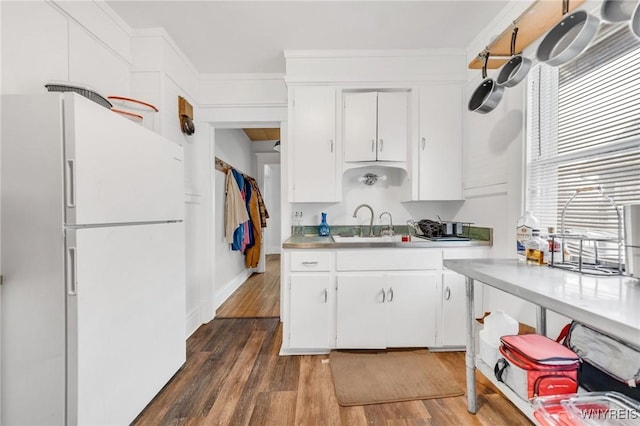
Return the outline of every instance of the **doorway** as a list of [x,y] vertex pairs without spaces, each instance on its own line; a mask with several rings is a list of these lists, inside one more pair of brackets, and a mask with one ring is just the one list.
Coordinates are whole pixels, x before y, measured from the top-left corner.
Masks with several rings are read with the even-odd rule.
[[257,268],[247,269],[244,264],[244,257],[238,252],[232,252],[220,234],[224,232],[224,209],[225,202],[224,175],[214,171],[215,180],[216,228],[220,236],[215,244],[216,254],[213,259],[216,278],[217,299],[221,301],[216,310],[215,318],[280,317],[280,271],[281,221],[280,154],[273,149],[275,141],[248,139],[246,125],[241,128],[231,127],[215,130],[214,155],[256,179],[269,214],[266,227],[262,229],[260,257]]

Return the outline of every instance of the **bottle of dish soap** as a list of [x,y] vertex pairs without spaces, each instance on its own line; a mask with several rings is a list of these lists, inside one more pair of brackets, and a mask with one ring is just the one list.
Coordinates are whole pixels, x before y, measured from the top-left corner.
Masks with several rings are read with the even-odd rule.
[[539,230],[539,223],[537,219],[532,215],[530,211],[525,211],[524,215],[518,219],[517,224],[517,256],[519,260],[526,261],[526,251],[525,242],[532,238],[532,232],[534,228]]
[[321,214],[322,217],[321,222],[318,227],[318,232],[319,236],[329,236],[330,234],[330,228],[328,224],[326,219],[327,215],[327,213],[323,212]]

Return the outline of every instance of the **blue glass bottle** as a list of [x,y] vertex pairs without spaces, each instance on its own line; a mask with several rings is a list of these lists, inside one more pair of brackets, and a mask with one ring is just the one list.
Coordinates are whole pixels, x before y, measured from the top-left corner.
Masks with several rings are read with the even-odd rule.
[[318,227],[318,234],[321,236],[329,236],[330,234],[330,228],[326,220],[327,213],[323,212],[321,214],[322,217],[321,222]]

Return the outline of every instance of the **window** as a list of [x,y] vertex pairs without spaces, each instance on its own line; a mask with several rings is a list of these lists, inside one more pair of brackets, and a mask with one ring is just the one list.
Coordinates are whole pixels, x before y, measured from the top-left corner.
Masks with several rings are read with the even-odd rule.
[[603,25],[598,37],[586,52],[573,61],[558,68],[542,65],[532,68],[528,82],[526,206],[540,221],[543,232],[550,225],[560,232],[562,214],[565,209],[564,231],[594,236],[603,235],[618,237],[618,215],[608,200],[594,190],[582,192],[564,207],[578,188],[599,186],[618,206],[640,202],[640,83],[640,43],[631,33],[626,25]]

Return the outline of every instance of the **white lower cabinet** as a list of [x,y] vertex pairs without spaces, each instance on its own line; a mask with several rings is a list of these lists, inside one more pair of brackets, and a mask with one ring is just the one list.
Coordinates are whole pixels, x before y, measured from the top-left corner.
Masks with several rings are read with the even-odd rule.
[[464,346],[466,342],[466,314],[465,309],[466,305],[465,282],[465,277],[454,272],[446,270],[442,275],[442,296],[441,335],[440,346]]
[[384,277],[368,275],[337,277],[337,292],[339,299],[336,304],[337,314],[337,334],[336,347],[341,348],[386,348],[386,290]]
[[435,271],[416,275],[398,275],[394,277],[394,283],[390,284],[391,296],[388,304],[387,327],[387,347],[422,347],[435,345],[436,314],[438,301],[437,297],[439,285],[437,276]]
[[418,249],[373,249],[371,250],[348,250],[338,251],[336,255],[337,295],[337,330],[336,347],[341,348],[370,348],[431,346],[435,344],[439,281],[442,258],[442,250]]
[[400,272],[395,274],[373,275],[369,274],[341,276],[337,278],[337,332],[336,347],[341,348],[425,347],[435,345],[435,332],[437,299],[437,275],[433,273],[407,274]]
[[289,346],[293,348],[309,349],[327,348],[332,346],[333,324],[332,318],[335,295],[329,273],[318,273],[316,274],[296,274],[290,276],[290,307]]
[[[320,250],[285,250],[285,268],[283,272],[283,317],[284,333],[282,354],[326,353],[335,348],[348,349],[375,349],[401,347],[428,347],[432,349],[456,350],[464,346],[466,341],[465,278],[442,267],[442,258],[465,258],[484,257],[489,253],[486,247],[469,248],[400,248]],[[476,285],[479,291],[475,296],[481,311],[482,286]]]

